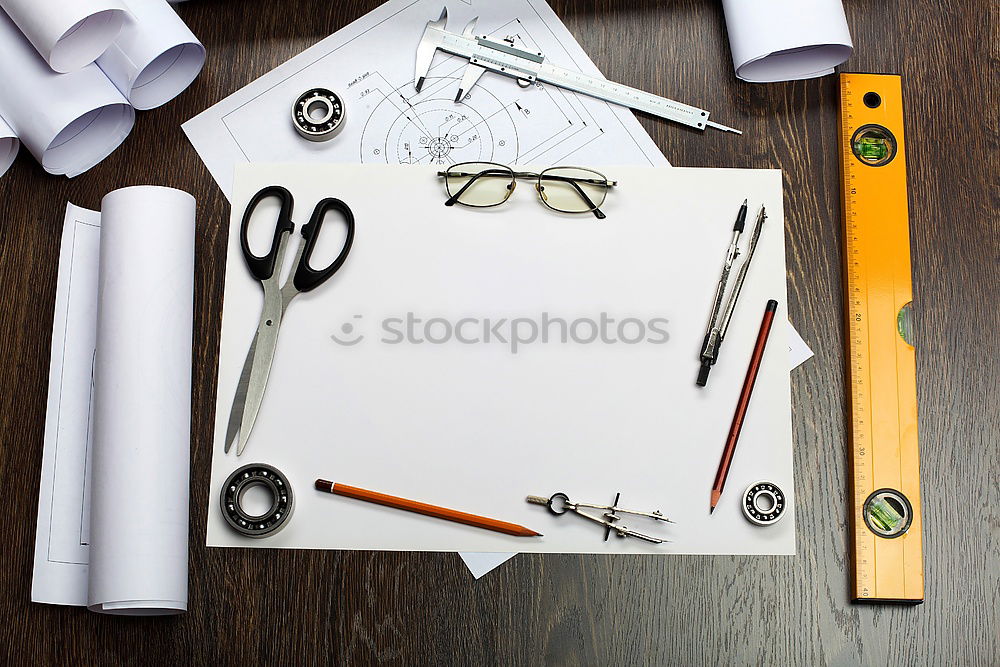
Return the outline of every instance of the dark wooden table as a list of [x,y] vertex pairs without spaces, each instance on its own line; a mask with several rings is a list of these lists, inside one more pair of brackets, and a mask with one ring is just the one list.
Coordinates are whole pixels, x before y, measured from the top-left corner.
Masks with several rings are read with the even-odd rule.
[[[782,169],[784,173],[790,316],[817,355],[792,375],[798,556],[790,557],[682,557],[520,556],[475,583],[455,555],[214,549],[204,547],[228,204],[179,128],[182,122],[377,5],[376,0],[257,0],[193,0],[179,10],[210,53],[205,70],[190,90],[164,108],[140,114],[131,137],[107,161],[73,181],[46,175],[25,150],[0,184],[0,465],[5,513],[0,574],[0,652],[8,663],[259,663],[610,664],[825,664],[999,664],[1000,508],[1000,343],[998,184],[998,12],[993,2],[845,1],[856,50],[844,71],[902,73],[905,94],[919,382],[926,602],[918,607],[861,607],[849,603],[847,476],[835,78],[766,85],[743,84],[734,78],[721,7],[705,0],[553,0],[553,6],[607,77],[701,105],[746,134],[697,133],[647,117],[642,122],[674,165]],[[29,602],[57,256],[66,200],[94,209],[111,189],[148,182],[193,192],[199,203],[196,290],[191,502],[190,612],[174,618],[126,619]]]

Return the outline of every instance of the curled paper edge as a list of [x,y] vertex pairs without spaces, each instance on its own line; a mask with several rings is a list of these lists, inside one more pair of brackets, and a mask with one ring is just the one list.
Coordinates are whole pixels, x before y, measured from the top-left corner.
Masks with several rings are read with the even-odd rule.
[[4,120],[0,117],[0,176],[6,173],[13,162],[20,148],[20,143],[18,137]]
[[120,0],[74,0],[70,3],[63,0],[0,0],[0,5],[41,57],[54,72],[61,73],[74,72],[94,62],[117,37],[128,14],[128,10]]
[[[851,45],[830,43],[804,46],[786,49],[764,54],[748,61],[736,68],[736,74],[739,79],[752,83],[769,83],[814,78],[833,73],[835,67],[843,63],[851,56],[853,49]],[[784,64],[794,59],[799,66],[794,69]],[[802,57],[807,57],[808,66],[802,67]]]
[[127,5],[132,17],[126,20],[119,36],[96,62],[106,75],[137,110],[147,110],[162,106],[182,93],[200,74],[206,60],[206,50],[184,22],[164,0],[128,0]]

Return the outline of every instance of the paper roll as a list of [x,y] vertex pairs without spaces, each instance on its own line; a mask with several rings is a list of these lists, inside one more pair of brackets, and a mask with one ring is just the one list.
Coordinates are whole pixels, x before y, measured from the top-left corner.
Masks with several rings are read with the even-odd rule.
[[4,120],[0,117],[0,177],[4,174],[10,166],[15,158],[19,148],[20,143],[14,132]]
[[90,564],[88,606],[91,610],[116,614],[149,615],[180,613],[187,609],[188,531],[195,200],[185,192],[163,187],[142,186],[119,189],[102,200],[98,318],[95,375]]
[[119,33],[127,10],[120,0],[0,0],[0,5],[17,25],[37,51],[53,70],[62,73],[75,71],[95,61],[107,48]]
[[188,87],[202,69],[206,54],[203,46],[165,0],[127,0],[127,5],[132,17],[126,18],[121,34],[96,62],[136,109],[144,110],[155,108],[171,100]]
[[833,68],[850,58],[853,47],[841,0],[723,0],[728,34],[737,77],[747,82],[773,82],[812,78],[832,73]]
[[75,176],[87,170],[108,156],[126,137],[134,124],[135,111],[97,65],[91,64],[70,74],[57,74],[50,69],[8,16],[0,11],[0,113],[23,143],[48,173]]

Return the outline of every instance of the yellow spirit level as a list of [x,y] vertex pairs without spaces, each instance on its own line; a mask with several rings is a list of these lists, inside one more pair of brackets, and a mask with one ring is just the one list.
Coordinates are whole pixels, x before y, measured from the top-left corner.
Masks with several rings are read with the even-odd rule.
[[901,81],[896,75],[840,74],[840,147],[844,228],[845,308],[847,319],[847,370],[850,404],[851,513],[853,565],[853,600],[860,602],[919,603],[923,601],[922,523],[920,506],[915,353],[912,343],[912,293]]

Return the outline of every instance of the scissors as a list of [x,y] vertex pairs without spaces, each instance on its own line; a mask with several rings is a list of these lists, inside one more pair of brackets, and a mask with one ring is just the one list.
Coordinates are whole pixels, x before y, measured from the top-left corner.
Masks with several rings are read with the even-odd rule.
[[[293,270],[283,284],[278,283],[291,233],[295,227],[291,219],[294,201],[291,192],[280,186],[268,186],[256,193],[245,210],[241,225],[241,248],[250,273],[262,284],[264,295],[263,307],[255,335],[249,349],[238,384],[229,419],[224,451],[228,452],[238,435],[237,457],[244,451],[261,405],[276,347],[281,324],[289,304],[297,294],[315,289],[334,275],[344,263],[352,247],[355,231],[354,215],[346,203],[336,198],[325,198],[316,205],[308,222],[301,227],[302,242],[298,246]],[[339,255],[323,270],[314,270],[309,263],[325,217],[328,211],[336,211],[343,216],[347,230],[346,239]],[[278,198],[280,205],[270,249],[266,255],[256,257],[250,248],[248,238],[249,222],[257,206],[268,197]]]

